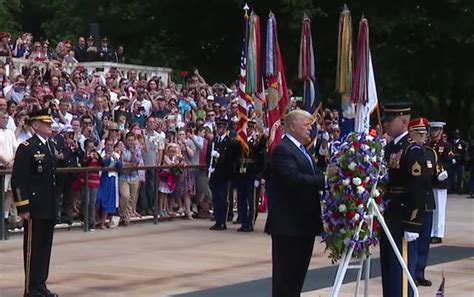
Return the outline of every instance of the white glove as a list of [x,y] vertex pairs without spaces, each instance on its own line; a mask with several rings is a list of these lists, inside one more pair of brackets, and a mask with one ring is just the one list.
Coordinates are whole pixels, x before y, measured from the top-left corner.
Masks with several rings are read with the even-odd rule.
[[328,141],[329,139],[329,133],[328,132],[324,132],[322,135],[322,139]]
[[258,180],[255,180],[254,182],[254,186],[255,188],[259,187],[260,183]]
[[454,166],[457,162],[453,157],[452,162],[452,163]]
[[219,158],[220,155],[218,151],[214,150],[212,151],[211,152],[211,156],[215,158]]
[[211,174],[215,172],[215,168],[212,168],[212,167],[208,169],[209,173]]
[[437,180],[441,182],[447,179],[448,178],[448,174],[446,170],[444,170],[438,175],[437,179],[439,179]]
[[415,240],[419,237],[419,233],[410,232],[404,231],[404,239],[408,242],[414,241]]

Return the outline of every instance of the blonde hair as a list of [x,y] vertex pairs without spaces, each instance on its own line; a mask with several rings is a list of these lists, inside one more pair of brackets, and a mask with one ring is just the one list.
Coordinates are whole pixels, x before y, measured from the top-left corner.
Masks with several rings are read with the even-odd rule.
[[300,121],[302,119],[308,119],[312,121],[313,119],[312,115],[308,112],[304,110],[298,109],[297,109],[290,112],[285,116],[284,121],[284,128],[286,132],[290,131],[290,129],[294,126],[296,122]]

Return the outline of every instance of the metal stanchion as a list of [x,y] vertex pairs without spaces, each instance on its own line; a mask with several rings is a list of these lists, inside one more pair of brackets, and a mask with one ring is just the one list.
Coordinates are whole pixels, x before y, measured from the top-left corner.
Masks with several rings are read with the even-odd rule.
[[90,231],[89,230],[89,211],[88,213],[89,207],[89,192],[88,183],[89,173],[87,170],[85,173],[84,179],[84,183],[83,185],[85,190],[84,191],[85,195],[83,203],[83,208],[84,226],[83,225],[84,232]]
[[154,219],[154,224],[158,224],[159,220],[158,216],[159,206],[158,184],[157,179],[158,181],[158,177],[159,169],[153,169],[155,173],[154,176],[155,177],[153,182],[154,184],[154,191],[153,189],[154,201],[153,213]]
[[0,240],[4,240],[6,239],[5,228],[4,208],[5,196],[5,190],[4,186],[5,176],[4,174],[0,174],[0,212],[2,216],[2,218],[0,221]]

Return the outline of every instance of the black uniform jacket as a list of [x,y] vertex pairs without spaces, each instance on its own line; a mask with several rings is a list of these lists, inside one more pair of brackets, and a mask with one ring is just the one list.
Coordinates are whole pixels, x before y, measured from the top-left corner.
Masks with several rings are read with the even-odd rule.
[[423,220],[428,185],[432,182],[424,182],[427,172],[427,164],[424,147],[411,141],[408,134],[395,144],[392,140],[385,148],[385,158],[387,162],[389,179],[387,192],[384,198],[388,203],[384,216],[390,222],[392,226],[396,226],[404,231],[415,232],[419,233]]
[[[12,187],[15,203],[20,213],[30,212],[31,218],[42,219],[56,219],[57,199],[55,199],[56,160],[54,156],[43,142],[39,138],[36,134],[18,146],[15,158],[12,175]],[[50,143],[51,150],[54,146]]]

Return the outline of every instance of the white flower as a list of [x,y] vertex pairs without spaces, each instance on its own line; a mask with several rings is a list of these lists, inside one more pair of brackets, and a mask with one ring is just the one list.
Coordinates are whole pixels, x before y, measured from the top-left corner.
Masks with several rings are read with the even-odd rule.
[[339,232],[341,234],[345,234],[346,233],[345,229],[340,229]]
[[374,140],[373,136],[369,135],[366,135],[365,140],[368,141],[373,141]]
[[372,154],[375,154],[376,152],[375,148],[372,148],[371,151]]
[[348,166],[348,169],[352,171],[357,167],[357,164],[355,162],[351,162]]
[[368,183],[370,181],[370,177],[367,176],[364,181],[366,183]]
[[350,153],[355,153],[355,149],[352,147],[349,149]]
[[351,179],[347,178],[343,180],[342,183],[344,186],[348,186],[350,184],[350,180]]
[[347,209],[345,205],[344,204],[340,204],[338,208],[339,212],[343,213],[346,212]]
[[352,183],[356,186],[357,186],[361,185],[362,181],[360,178],[356,177],[355,177],[352,179]]
[[364,144],[362,144],[361,147],[364,151],[371,149],[370,148],[368,145]]
[[375,198],[379,196],[380,196],[380,191],[379,193],[378,189],[374,189],[373,193],[373,197]]
[[364,204],[359,204],[358,207],[359,210],[362,210],[364,208]]
[[357,190],[356,188],[357,194],[361,194],[364,193],[365,189],[363,186],[357,186]]
[[363,162],[369,162],[370,157],[367,155],[365,155],[363,160],[365,161]]
[[353,221],[357,221],[360,217],[361,216],[357,213],[355,214],[353,219],[355,220]]
[[377,159],[374,155],[371,159],[371,162],[376,162],[377,160]]

